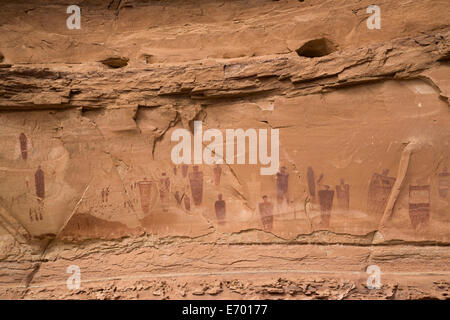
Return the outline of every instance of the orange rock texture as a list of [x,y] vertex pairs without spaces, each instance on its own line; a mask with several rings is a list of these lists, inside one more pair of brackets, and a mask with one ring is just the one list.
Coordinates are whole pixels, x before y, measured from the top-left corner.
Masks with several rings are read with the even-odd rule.
[[[89,0],[78,3],[80,28],[69,28],[71,0],[25,0],[0,3],[0,299],[379,299],[448,299],[450,282],[450,20],[448,0],[370,0],[230,0]],[[186,132],[190,146],[182,151],[184,162],[174,161],[178,132]],[[79,269],[81,286],[68,286],[71,265]],[[379,269],[376,288],[370,285],[370,265]],[[227,132],[242,129],[244,139],[228,139]],[[263,173],[273,163],[274,172]],[[278,144],[270,138],[277,132]]]

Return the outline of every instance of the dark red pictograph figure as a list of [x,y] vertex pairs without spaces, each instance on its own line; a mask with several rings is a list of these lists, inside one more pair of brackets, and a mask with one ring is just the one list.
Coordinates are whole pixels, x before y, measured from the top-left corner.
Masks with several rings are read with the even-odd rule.
[[189,168],[188,165],[184,164],[181,165],[182,170],[182,174],[183,178],[186,178],[187,177],[188,169]]
[[259,210],[264,230],[269,231],[273,229],[273,204],[269,201],[267,196],[265,194],[263,197],[263,202],[259,203]]
[[216,186],[220,185],[221,176],[222,172],[222,167],[220,165],[216,165],[213,170],[214,172],[214,178],[215,184]]
[[409,212],[411,223],[414,229],[419,228],[428,224],[430,217],[430,185],[424,185],[422,186],[409,186]]
[[285,199],[287,203],[288,201],[288,179],[289,175],[286,171],[286,167],[283,166],[277,174],[277,200],[278,204],[281,204]]
[[189,213],[191,208],[190,203],[190,198],[186,193],[183,198],[184,200],[185,209],[186,209]]
[[173,172],[176,177],[177,174],[177,167],[175,166],[173,166]]
[[142,210],[144,213],[148,213],[149,211],[151,199],[151,189],[152,183],[145,178],[144,179],[144,180],[138,182],[139,190],[140,194],[141,206]]
[[316,194],[315,187],[315,176],[312,167],[308,167],[307,172],[307,179],[309,192],[312,200],[314,202]]
[[42,221],[43,219],[42,208],[32,209],[30,207],[29,212],[29,217],[31,222],[36,221]]
[[218,194],[218,199],[215,203],[215,211],[218,223],[220,224],[224,224],[225,223],[226,211],[226,206],[225,202],[222,198],[222,194]]
[[21,133],[19,137],[21,153],[23,161],[27,159],[28,151],[28,147],[27,138],[25,134],[23,133]]
[[440,174],[439,172],[438,185],[439,183],[438,189],[439,187],[439,196],[444,199],[447,197],[449,188],[450,188],[450,173],[448,172],[446,166]]
[[160,193],[160,198],[163,202],[167,200],[169,191],[170,189],[170,180],[168,176],[166,176],[166,173],[162,173],[162,177],[160,179],[160,185],[159,189]]
[[385,169],[382,174],[374,173],[371,180],[369,187],[368,196],[368,212],[373,213],[377,215],[381,215],[383,214],[388,200],[390,195],[391,191],[396,179],[393,177],[388,177],[389,169]]
[[176,191],[174,195],[175,198],[178,205],[181,205],[182,200],[182,196],[179,191]]
[[349,209],[350,188],[349,184],[345,184],[344,178],[340,180],[340,185],[336,185],[336,192],[338,208],[342,210],[348,211]]
[[320,207],[321,217],[321,221],[320,223],[321,227],[328,227],[329,225],[332,207],[333,206],[334,190],[329,190],[329,185],[324,185],[325,190],[319,190],[318,193]]
[[36,172],[35,173],[35,180],[36,194],[38,198],[43,199],[45,198],[45,186],[44,173],[40,166],[38,166],[38,168]]
[[109,191],[110,193],[109,187],[105,187],[107,188],[103,188],[101,192],[102,199],[102,203],[107,203],[108,201]]
[[203,193],[203,172],[199,171],[199,170],[198,166],[193,166],[193,171],[189,175],[190,184],[192,197],[194,201],[194,204],[197,206],[201,205]]

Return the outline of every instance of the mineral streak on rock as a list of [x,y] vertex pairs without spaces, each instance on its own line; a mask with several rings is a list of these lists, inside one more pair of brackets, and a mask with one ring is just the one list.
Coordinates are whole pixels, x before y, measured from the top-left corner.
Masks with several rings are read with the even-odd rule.
[[[270,299],[420,299],[449,297],[450,229],[450,105],[450,21],[448,1],[381,1],[381,30],[366,27],[368,0],[311,1],[281,0],[192,1],[174,0],[83,1],[81,5],[81,29],[67,29],[67,1],[4,1],[0,15],[0,259],[0,298],[197,299],[201,298]],[[194,122],[202,123],[203,133],[242,129],[248,136],[236,141],[235,160],[245,152],[245,164],[196,162],[196,147],[177,155],[190,160],[175,164],[170,156],[177,143],[171,136],[179,128],[191,139]],[[271,153],[259,144],[250,149],[252,132],[279,131],[279,164],[274,175],[260,176],[264,163],[250,164],[249,156]],[[200,138],[200,158],[223,157],[227,143]],[[83,281],[80,291],[66,289],[68,265],[79,265]],[[366,269],[373,264],[381,269],[381,289],[368,290]]]

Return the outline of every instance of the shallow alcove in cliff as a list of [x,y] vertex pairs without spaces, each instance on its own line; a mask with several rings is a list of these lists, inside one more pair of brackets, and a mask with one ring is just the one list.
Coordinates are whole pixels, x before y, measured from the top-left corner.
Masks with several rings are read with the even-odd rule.
[[297,54],[302,57],[309,57],[309,58],[325,56],[337,51],[338,46],[330,40],[326,38],[321,38],[317,39],[311,40],[303,44],[300,48],[296,50]]
[[0,63],[3,62],[4,58],[3,54],[0,52]]
[[128,64],[129,59],[125,57],[110,57],[100,61],[102,63],[107,66],[111,68],[121,68],[127,66]]

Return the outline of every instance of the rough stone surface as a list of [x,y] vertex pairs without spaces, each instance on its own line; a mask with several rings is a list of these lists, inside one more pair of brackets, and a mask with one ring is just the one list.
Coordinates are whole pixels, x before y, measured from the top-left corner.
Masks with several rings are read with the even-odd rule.
[[[344,0],[331,1],[257,0],[216,1],[148,0],[82,1],[81,30],[69,30],[66,25],[68,1],[24,1],[0,3],[0,281],[0,298],[13,299],[217,299],[412,299],[449,299],[450,227],[450,3],[446,0],[403,1],[380,0],[381,30],[369,30],[366,25],[370,1]],[[250,129],[280,130],[280,172],[275,175],[260,175],[261,164],[173,165],[171,133],[182,128],[192,131],[194,121],[202,121],[203,130]],[[368,290],[366,268],[372,264],[381,268],[381,289]],[[81,267],[81,289],[69,290],[66,286],[68,265]],[[270,211],[272,224],[260,217]],[[264,194],[271,205],[263,204]]]

